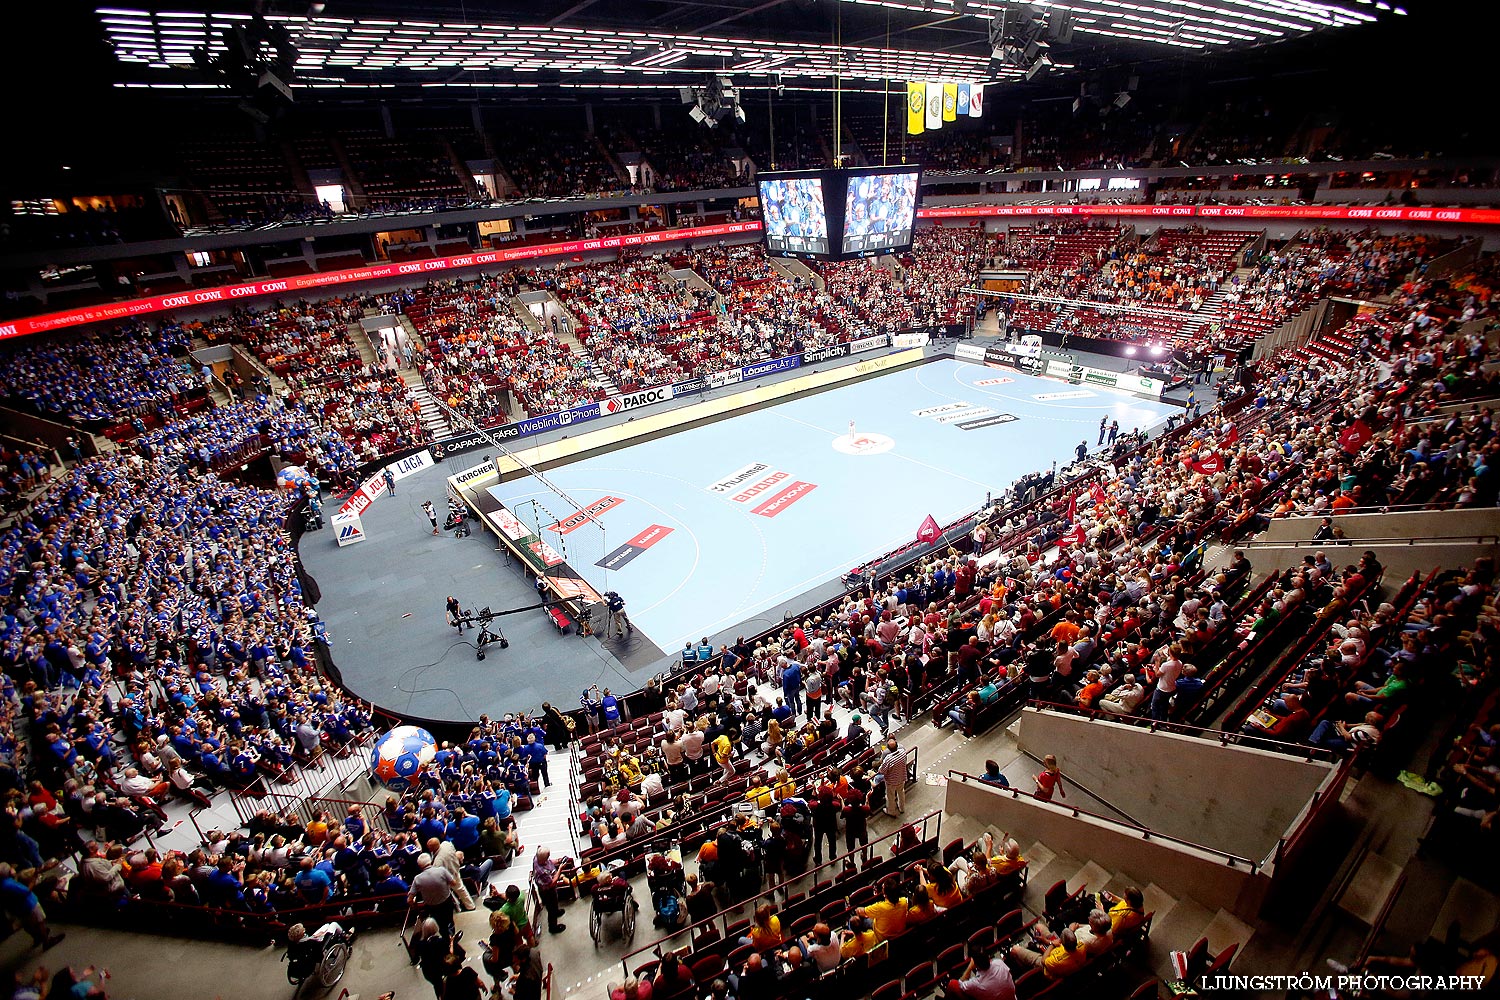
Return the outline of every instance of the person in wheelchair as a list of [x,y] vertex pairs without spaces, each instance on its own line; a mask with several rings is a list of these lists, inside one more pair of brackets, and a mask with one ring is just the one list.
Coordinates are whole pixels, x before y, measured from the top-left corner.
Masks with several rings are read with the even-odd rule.
[[[342,973],[342,966],[347,960],[349,952],[348,947],[354,937],[354,931],[346,931],[336,922],[328,922],[310,934],[302,923],[292,924],[287,933],[288,980],[296,985],[314,976],[334,976],[334,982]],[[338,965],[337,969],[325,968],[325,962]]]
[[600,872],[593,889],[592,900],[593,909],[601,913],[623,912],[627,904],[636,905],[633,894],[633,888],[628,881],[617,876],[611,870],[605,869]]

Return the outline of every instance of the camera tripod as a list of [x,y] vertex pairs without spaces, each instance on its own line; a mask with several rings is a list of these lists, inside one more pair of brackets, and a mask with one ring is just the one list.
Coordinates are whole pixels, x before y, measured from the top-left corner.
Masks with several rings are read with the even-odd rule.
[[485,647],[492,643],[497,643],[503,649],[508,648],[509,644],[501,629],[497,626],[494,632],[490,631],[489,622],[482,622],[480,628],[479,634],[476,640],[476,659],[481,660],[485,659]]

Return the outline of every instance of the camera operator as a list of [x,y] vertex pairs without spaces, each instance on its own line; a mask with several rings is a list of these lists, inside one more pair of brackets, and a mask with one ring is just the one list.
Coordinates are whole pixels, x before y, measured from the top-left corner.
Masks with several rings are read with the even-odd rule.
[[604,594],[605,603],[609,616],[609,623],[607,632],[617,638],[623,637],[628,633],[633,633],[633,625],[625,611],[625,602],[616,591],[609,591]]
[[459,635],[463,634],[465,622],[460,603],[456,597],[450,596],[446,600],[446,614],[448,622],[457,628]]

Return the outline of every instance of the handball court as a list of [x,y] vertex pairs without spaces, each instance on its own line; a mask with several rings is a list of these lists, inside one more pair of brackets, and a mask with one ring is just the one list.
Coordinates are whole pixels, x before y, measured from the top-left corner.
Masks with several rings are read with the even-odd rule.
[[970,512],[1022,475],[1071,460],[1081,440],[1094,449],[1101,417],[1119,421],[1122,432],[1159,423],[1176,407],[1108,389],[1082,386],[951,360],[940,360],[796,399],[552,469],[545,477],[567,495],[566,501],[531,476],[492,486],[490,492],[525,521],[559,525],[543,534],[596,589],[619,591],[637,628],[637,639],[619,642],[559,635],[542,611],[527,611],[497,619],[511,645],[476,661],[472,630],[461,639],[443,620],[443,601],[452,593],[466,608],[521,609],[538,600],[528,575],[481,530],[466,538],[432,534],[419,505],[425,498],[444,510],[444,478],[473,461],[463,457],[400,480],[395,496],[379,499],[363,516],[369,541],[339,550],[329,528],[305,535],[300,546],[304,563],[325,596],[318,609],[332,632],[332,655],[349,689],[392,711],[430,719],[471,719],[550,701],[571,708],[589,683],[631,691],[669,664],[686,641],[707,635],[717,643],[763,630],[792,612],[837,593],[841,573],[911,541],[927,514],[943,524]]
[[1095,449],[1101,416],[1119,422],[1122,433],[1156,424],[1177,408],[1110,389],[1082,386],[951,360],[938,360],[834,390],[817,393],[552,469],[544,475],[565,497],[531,476],[490,486],[488,491],[527,524],[556,525],[541,533],[596,590],[619,592],[637,629],[668,653],[702,637],[759,631],[781,621],[780,606],[913,539],[926,515],[944,524],[967,514],[1026,473],[1071,461],[1081,440]]

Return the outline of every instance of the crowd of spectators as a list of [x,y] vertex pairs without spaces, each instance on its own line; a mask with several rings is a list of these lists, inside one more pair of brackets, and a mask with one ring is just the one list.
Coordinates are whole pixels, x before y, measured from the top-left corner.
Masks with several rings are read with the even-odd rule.
[[523,130],[509,136],[504,164],[516,190],[513,197],[524,198],[603,197],[627,194],[630,188],[619,176],[589,134],[559,130],[550,132]]
[[[664,129],[636,129],[633,134],[650,170],[650,175],[637,185],[641,190],[662,192],[690,190],[709,190],[739,186],[748,183],[737,176],[734,166],[708,133],[701,129],[688,132]],[[617,148],[624,148],[618,139],[611,143]]]
[[106,422],[163,408],[187,394],[203,390],[203,379],[184,358],[190,338],[185,332],[169,327],[157,329],[138,321],[103,332],[26,341],[6,348],[0,356],[0,391],[49,418],[75,421]]

